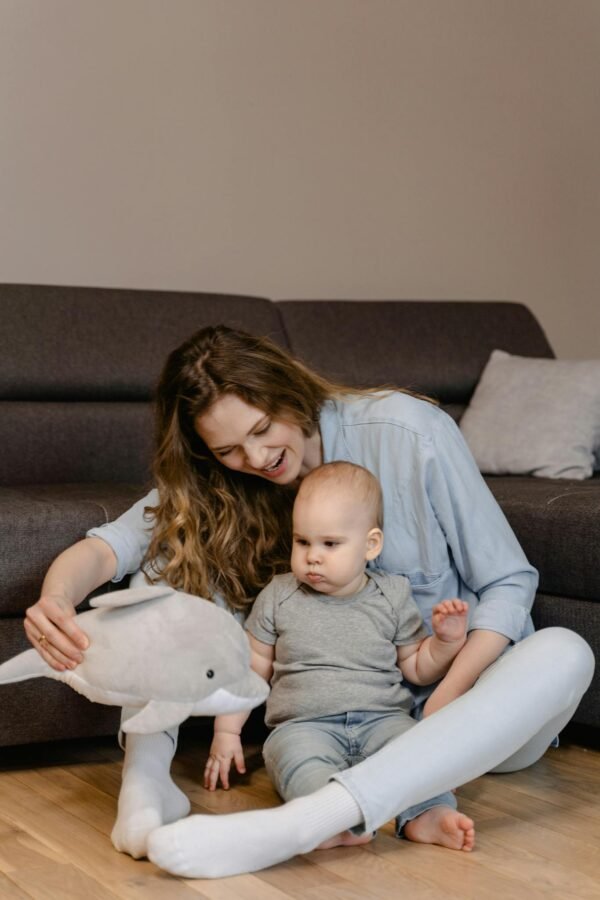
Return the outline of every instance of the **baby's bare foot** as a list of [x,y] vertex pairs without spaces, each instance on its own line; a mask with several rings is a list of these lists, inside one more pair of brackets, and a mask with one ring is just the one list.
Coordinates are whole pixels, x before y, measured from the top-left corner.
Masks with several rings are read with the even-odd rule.
[[470,851],[474,848],[475,835],[474,822],[467,816],[449,807],[440,806],[431,808],[413,820],[407,823],[404,829],[404,835],[409,840],[417,842],[436,844],[452,849]]
[[374,838],[374,833],[366,833],[362,835],[356,835],[350,831],[344,831],[325,841],[314,849],[321,850],[331,849],[340,846],[355,846],[368,843]]

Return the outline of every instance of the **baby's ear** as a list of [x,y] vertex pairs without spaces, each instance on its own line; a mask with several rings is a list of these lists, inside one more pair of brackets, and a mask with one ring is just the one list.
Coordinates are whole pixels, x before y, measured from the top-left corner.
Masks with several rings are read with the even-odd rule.
[[367,545],[366,560],[369,561],[374,559],[381,554],[383,546],[383,531],[379,528],[373,528],[368,532],[367,539]]

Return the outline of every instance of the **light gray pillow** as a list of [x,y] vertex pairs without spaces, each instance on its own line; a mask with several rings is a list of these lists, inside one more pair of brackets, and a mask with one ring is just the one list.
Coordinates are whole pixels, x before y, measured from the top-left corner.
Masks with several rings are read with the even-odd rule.
[[529,358],[511,355],[496,349],[491,355],[459,425],[481,471],[487,474],[530,474],[543,477],[583,479],[591,476],[600,456],[600,360],[584,361]]

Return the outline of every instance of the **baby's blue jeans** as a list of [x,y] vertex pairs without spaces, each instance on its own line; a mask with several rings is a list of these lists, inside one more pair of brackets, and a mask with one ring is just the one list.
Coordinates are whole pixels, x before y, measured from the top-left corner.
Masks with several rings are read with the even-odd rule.
[[[310,720],[286,722],[276,727],[266,740],[263,751],[267,771],[278,793],[287,801],[300,796],[305,796],[326,785],[333,775],[349,768],[371,756],[393,739],[401,735],[416,724],[409,714],[401,711],[387,712],[369,712],[357,711]],[[447,792],[399,812],[396,816],[396,833],[400,837],[404,825],[428,809],[441,805],[456,808],[457,804],[453,792]],[[356,830],[363,834],[362,827]]]

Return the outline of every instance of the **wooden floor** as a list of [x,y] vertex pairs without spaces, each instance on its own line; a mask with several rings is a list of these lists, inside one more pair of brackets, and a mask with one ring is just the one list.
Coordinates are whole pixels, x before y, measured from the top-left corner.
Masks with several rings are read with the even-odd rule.
[[[136,861],[113,850],[109,836],[115,812],[122,756],[111,738],[93,741],[0,750],[0,898],[103,900],[109,898],[244,900],[363,900],[367,898],[430,900],[434,898],[524,900],[553,897],[562,900],[600,900],[600,751],[565,740],[528,771],[511,775],[486,776],[458,791],[460,807],[477,821],[477,849],[470,854],[395,840],[390,824],[380,831],[375,841],[365,847],[316,852],[255,874],[219,880],[180,880],[162,873],[147,861]],[[275,805],[278,801],[261,766],[259,745],[247,747],[248,775],[229,792],[207,793],[198,785],[207,749],[200,732],[185,732],[174,765],[174,778],[192,799],[194,812],[223,812]]]

